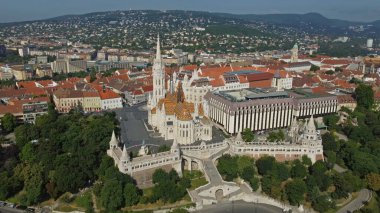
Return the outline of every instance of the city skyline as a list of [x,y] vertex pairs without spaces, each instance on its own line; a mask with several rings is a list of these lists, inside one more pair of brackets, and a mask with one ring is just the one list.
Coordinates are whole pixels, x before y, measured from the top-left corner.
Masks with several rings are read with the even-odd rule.
[[336,0],[332,1],[322,0],[323,1],[312,0],[308,1],[296,0],[283,1],[275,0],[263,1],[265,0],[238,0],[233,2],[225,0],[217,1],[218,0],[199,1],[201,0],[179,2],[172,0],[163,0],[158,4],[156,0],[142,0],[138,1],[132,0],[112,0],[108,1],[94,0],[81,0],[80,2],[72,0],[67,0],[64,5],[60,3],[46,0],[37,0],[33,1],[19,0],[12,1],[6,0],[0,9],[0,23],[11,22],[36,20],[56,17],[57,16],[73,14],[83,14],[93,12],[120,10],[130,10],[128,9],[139,10],[149,9],[158,10],[187,10],[217,12],[222,12],[238,14],[265,14],[294,13],[303,14],[301,13],[317,12],[329,18],[340,19],[352,21],[359,21],[368,22],[376,20],[380,20],[380,1],[372,0],[367,0],[365,3],[352,0]]

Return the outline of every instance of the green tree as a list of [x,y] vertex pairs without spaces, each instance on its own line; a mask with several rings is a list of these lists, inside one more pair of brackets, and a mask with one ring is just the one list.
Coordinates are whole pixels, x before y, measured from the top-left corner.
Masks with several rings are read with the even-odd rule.
[[9,113],[6,113],[1,119],[1,125],[4,130],[8,132],[12,132],[15,128],[17,124],[16,121],[17,123],[16,119],[13,114]]
[[249,183],[253,191],[257,191],[259,187],[259,182],[260,182],[258,178],[256,177],[252,177],[249,181]]
[[251,167],[253,168],[254,164],[254,160],[251,158],[247,156],[239,156],[238,158],[237,156],[236,162],[237,160],[238,172],[240,176],[244,171],[246,168]]
[[218,161],[217,168],[221,175],[228,181],[232,181],[233,179],[238,177],[238,170],[237,159],[236,157],[232,157],[229,155],[223,155],[222,157],[218,159]]
[[275,166],[271,173],[273,175],[281,181],[283,181],[287,180],[290,176],[290,172],[288,166],[283,163],[281,163],[275,162]]
[[124,189],[124,193],[125,205],[128,206],[132,206],[138,203],[140,199],[140,194],[138,188],[133,184],[129,183],[125,185]]
[[42,188],[43,190],[43,184],[44,180],[43,175],[43,168],[41,164],[36,164],[28,165],[30,164],[25,164],[23,168],[22,174],[24,179],[24,186],[26,193],[26,200],[27,198],[26,204],[29,205],[36,203],[41,197],[43,193]]
[[379,191],[380,189],[380,174],[374,173],[370,173],[366,175],[365,179],[368,186],[371,190],[375,191]]
[[170,147],[166,145],[162,145],[160,146],[159,147],[158,152],[163,152],[170,151]]
[[167,173],[162,169],[158,169],[154,171],[152,178],[154,184],[159,183],[165,182],[169,177]]
[[312,162],[310,158],[309,159],[307,155],[303,155],[302,158],[302,163],[306,166],[311,166],[312,164]]
[[310,71],[316,71],[320,70],[320,67],[313,64],[312,64],[310,68]]
[[256,165],[259,173],[260,175],[264,175],[268,174],[274,169],[275,165],[275,158],[271,156],[264,156],[256,161]]
[[122,184],[120,181],[113,179],[109,180],[107,180],[102,188],[101,193],[100,200],[102,205],[107,211],[108,212],[113,212],[122,207],[123,203],[123,189]]
[[245,128],[242,133],[242,137],[245,142],[250,142],[254,140],[255,136],[254,134],[249,128]]
[[371,86],[365,85],[366,84],[361,84],[356,88],[355,92],[355,96],[358,106],[362,107],[366,109],[371,109],[374,103],[374,93]]
[[253,167],[248,167],[242,172],[241,177],[241,178],[245,180],[245,181],[249,181],[254,177],[255,171]]
[[281,195],[281,181],[270,175],[266,175],[261,179],[262,191],[271,197],[275,198],[279,198]]
[[296,162],[295,160],[291,169],[291,177],[294,178],[301,178],[301,179],[305,177],[307,175],[307,171],[304,165],[302,165],[302,163],[298,160],[296,160]]
[[339,148],[339,143],[336,141],[334,135],[330,132],[328,132],[322,135],[322,142],[323,148],[326,152],[327,150],[337,152],[340,147]]
[[304,194],[305,194],[307,189],[304,181],[300,179],[294,179],[286,184],[285,188],[285,192],[289,201],[290,204],[293,205],[299,205],[303,203],[304,201]]
[[319,212],[323,213],[329,210],[329,209],[334,207],[334,205],[331,198],[325,195],[322,195],[318,197],[312,203],[312,207]]

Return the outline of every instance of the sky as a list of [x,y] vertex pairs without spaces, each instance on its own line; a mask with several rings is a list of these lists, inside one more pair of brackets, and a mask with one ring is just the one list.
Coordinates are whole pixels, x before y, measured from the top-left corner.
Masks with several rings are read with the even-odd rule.
[[380,20],[380,0],[0,0],[0,23],[9,22],[35,20],[42,19],[71,14],[82,14],[92,12],[117,10],[142,9],[165,10],[175,10],[173,9],[232,13],[239,14],[262,14],[285,13],[300,13],[317,12],[329,18],[335,18],[354,21],[369,21]]

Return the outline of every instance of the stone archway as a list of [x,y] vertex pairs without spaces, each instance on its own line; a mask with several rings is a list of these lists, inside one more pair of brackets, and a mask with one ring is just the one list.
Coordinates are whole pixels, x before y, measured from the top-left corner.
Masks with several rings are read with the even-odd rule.
[[224,196],[223,189],[219,189],[215,191],[215,197],[217,201],[217,202],[221,202],[223,200]]
[[199,170],[199,166],[198,162],[194,161],[191,161],[191,170]]
[[187,159],[183,158],[182,161],[182,168],[183,170],[187,170],[189,167],[189,163],[190,163]]

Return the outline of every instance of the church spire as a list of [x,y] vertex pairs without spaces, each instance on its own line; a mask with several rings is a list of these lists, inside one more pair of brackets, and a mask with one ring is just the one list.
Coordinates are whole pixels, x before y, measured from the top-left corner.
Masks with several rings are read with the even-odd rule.
[[311,118],[310,118],[306,128],[307,128],[307,131],[311,133],[316,131],[316,127],[315,127],[313,115],[311,115]]
[[161,60],[161,53],[160,42],[160,38],[158,33],[157,40],[156,55],[156,60]]
[[243,142],[244,141],[242,137],[242,135],[240,130],[239,128],[236,138],[236,142]]
[[127,149],[124,143],[121,159],[123,161],[129,161],[129,156],[127,152]]
[[115,130],[114,132],[113,130],[112,135],[110,142],[110,146],[113,147],[115,147],[116,148],[118,144],[118,141],[115,135]]

